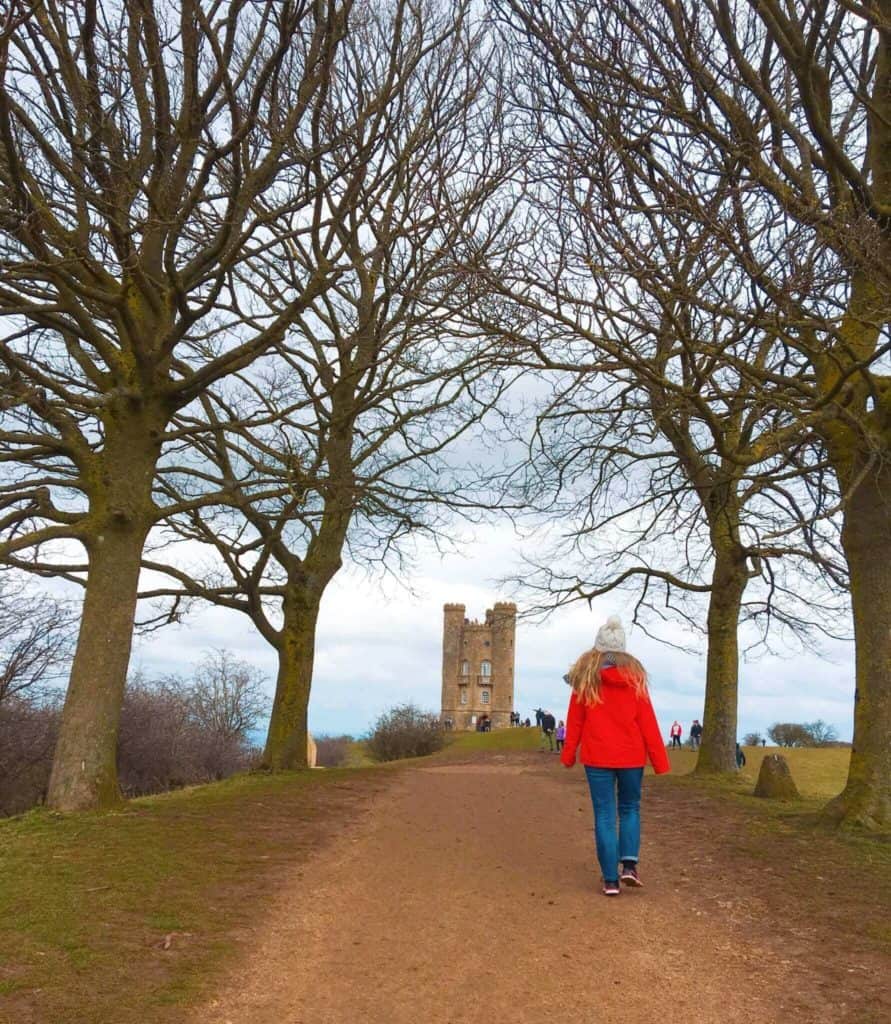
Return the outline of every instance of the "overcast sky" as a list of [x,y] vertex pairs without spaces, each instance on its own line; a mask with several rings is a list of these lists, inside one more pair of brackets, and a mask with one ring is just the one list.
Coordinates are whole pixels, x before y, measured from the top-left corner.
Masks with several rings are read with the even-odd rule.
[[[329,588],[321,608],[309,726],[315,734],[364,733],[380,713],[398,703],[410,701],[428,710],[440,709],[442,605],[447,602],[465,603],[468,617],[480,619],[496,600],[513,599],[493,582],[516,571],[521,546],[510,525],[479,527],[460,555],[421,549],[407,578],[413,593],[388,580],[370,579],[352,567],[344,568]],[[611,614],[619,614],[626,625],[628,649],[643,661],[650,675],[653,700],[665,734],[675,716],[687,727],[694,717],[702,718],[704,658],[672,649],[629,627],[630,600],[601,598],[590,612],[585,603],[559,612],[544,624],[518,622],[515,707],[525,718],[539,705],[564,718],[569,692],[561,677],[576,656],[592,644],[596,629]],[[853,697],[853,645],[828,641],[822,655],[815,652],[783,658],[767,656],[741,664],[739,734],[765,730],[772,722],[825,720],[835,726],[842,740],[851,738]],[[256,633],[245,615],[209,608],[191,617],[187,626],[167,629],[135,643],[133,665],[150,673],[187,672],[209,647],[225,647],[265,671],[271,695],[275,676],[275,655]],[[695,644],[698,640],[680,625],[666,630],[680,643]]]

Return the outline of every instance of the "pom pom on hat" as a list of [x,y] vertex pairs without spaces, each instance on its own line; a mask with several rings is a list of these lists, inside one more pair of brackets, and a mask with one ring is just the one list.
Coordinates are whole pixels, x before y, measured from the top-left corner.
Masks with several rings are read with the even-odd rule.
[[610,616],[605,624],[598,630],[595,641],[594,648],[601,652],[625,652],[625,633],[620,620],[618,616]]

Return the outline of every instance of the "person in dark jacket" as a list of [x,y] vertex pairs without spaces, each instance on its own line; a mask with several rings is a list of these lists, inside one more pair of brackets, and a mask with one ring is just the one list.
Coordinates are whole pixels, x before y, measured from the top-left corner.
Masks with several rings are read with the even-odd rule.
[[736,760],[736,766],[738,770],[745,766],[746,762],[745,754],[738,742],[737,741],[735,754]]
[[632,887],[642,887],[638,868],[640,841],[640,799],[643,770],[648,757],[657,775],[670,771],[670,764],[657,719],[648,693],[646,672],[638,660],[626,652],[624,631],[618,617],[611,617],[598,632],[594,647],[580,656],[570,672],[572,691],[567,717],[566,738],[561,760],[566,767],[573,767],[578,754],[585,767],[594,813],[596,851],[602,874],[604,896],[619,896],[620,882]]
[[543,750],[546,742],[550,751],[554,751],[554,737],[556,726],[556,720],[553,714],[548,711],[544,711],[542,718],[541,726],[542,734],[542,748]]

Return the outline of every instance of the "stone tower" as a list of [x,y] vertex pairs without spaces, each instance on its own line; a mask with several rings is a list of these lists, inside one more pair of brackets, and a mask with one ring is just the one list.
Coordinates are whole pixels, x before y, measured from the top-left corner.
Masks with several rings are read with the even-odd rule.
[[451,720],[456,729],[473,729],[480,715],[489,714],[493,728],[508,727],[513,709],[516,612],[516,604],[499,602],[486,612],[484,622],[472,621],[466,618],[464,604],[444,604],[441,718]]

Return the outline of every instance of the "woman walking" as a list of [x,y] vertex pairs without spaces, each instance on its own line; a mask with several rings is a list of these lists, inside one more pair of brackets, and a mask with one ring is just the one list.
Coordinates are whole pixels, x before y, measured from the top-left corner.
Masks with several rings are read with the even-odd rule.
[[578,750],[586,772],[594,811],[596,848],[603,880],[603,895],[619,896],[620,882],[633,887],[643,886],[638,870],[640,839],[640,800],[643,769],[648,757],[657,775],[670,771],[670,764],[648,692],[646,672],[640,662],[625,651],[625,636],[620,620],[614,615],[599,629],[593,648],[580,656],[570,671],[569,680],[572,690],[567,717],[566,738],[560,761],[567,767],[574,766]]

